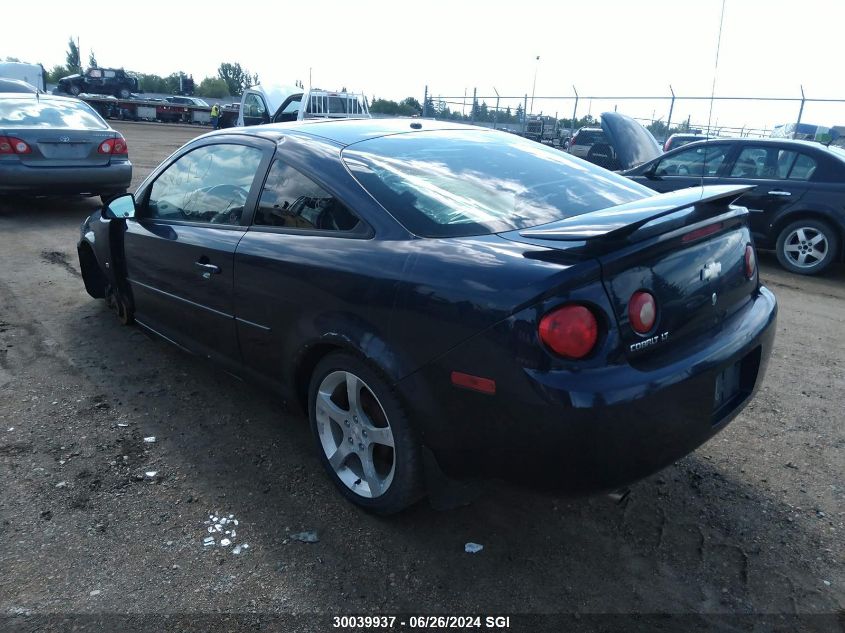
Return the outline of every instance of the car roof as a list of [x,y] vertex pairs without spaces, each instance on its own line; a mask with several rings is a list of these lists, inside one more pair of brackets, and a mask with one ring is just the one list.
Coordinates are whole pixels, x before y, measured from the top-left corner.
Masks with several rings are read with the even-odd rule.
[[322,138],[343,146],[370,139],[391,135],[424,131],[453,130],[461,130],[496,133],[488,128],[455,123],[415,118],[389,118],[379,119],[363,118],[361,119],[313,119],[300,121],[251,126],[244,128],[226,129],[212,133],[216,135],[235,132],[254,135],[277,140],[288,134],[297,133]]
[[30,93],[0,93],[0,98],[5,99],[14,99],[37,100],[41,102],[64,102],[85,103],[78,99],[71,97],[67,97],[42,93],[38,95],[34,92]]
[[14,93],[33,94],[37,92],[37,88],[28,82],[12,78],[0,77],[0,93]]
[[824,145],[818,142],[796,139],[764,138],[745,137],[741,138],[729,138],[711,138],[705,139],[684,145],[683,148],[689,148],[704,144],[712,144],[716,143],[723,144],[733,144],[744,143],[764,145],[773,145],[788,146],[818,149],[821,150],[826,149]]

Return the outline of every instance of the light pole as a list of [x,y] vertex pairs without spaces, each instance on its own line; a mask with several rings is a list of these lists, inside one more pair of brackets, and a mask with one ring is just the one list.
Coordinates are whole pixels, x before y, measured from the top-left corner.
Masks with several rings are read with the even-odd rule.
[[533,113],[534,104],[534,100],[536,85],[537,72],[538,70],[540,56],[538,55],[535,62],[535,70],[532,88],[531,105],[531,112]]

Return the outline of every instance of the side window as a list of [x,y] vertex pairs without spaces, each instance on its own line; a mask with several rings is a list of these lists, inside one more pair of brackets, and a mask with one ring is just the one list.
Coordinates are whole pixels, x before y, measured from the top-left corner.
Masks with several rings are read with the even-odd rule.
[[284,122],[297,120],[301,104],[302,95],[295,95],[288,98],[288,99],[280,108],[274,118],[274,122]]
[[731,170],[729,177],[736,178],[764,178],[763,173],[766,163],[767,149],[758,147],[746,147],[740,153]]
[[715,176],[723,162],[730,146],[724,145],[705,145],[684,150],[673,156],[665,158],[659,162],[655,171],[655,175],[662,176]]
[[101,78],[102,76],[102,71],[99,69],[90,69],[88,73],[89,78]]
[[251,117],[262,118],[267,115],[267,110],[262,98],[255,94],[248,94],[244,100],[244,116]]
[[182,156],[157,177],[152,186],[144,216],[148,218],[232,225],[239,224],[248,195],[262,157],[262,152],[256,148],[232,144],[219,144],[200,147]]
[[260,226],[269,226],[312,231],[351,231],[359,225],[360,221],[347,207],[316,183],[295,169],[279,161],[274,161],[261,194],[257,211],[255,215],[254,224]]
[[810,180],[815,172],[817,167],[817,162],[808,156],[800,154],[794,164],[789,174],[789,180]]
[[110,79],[115,78],[115,71],[111,70],[107,70],[105,71],[104,72],[104,77]]

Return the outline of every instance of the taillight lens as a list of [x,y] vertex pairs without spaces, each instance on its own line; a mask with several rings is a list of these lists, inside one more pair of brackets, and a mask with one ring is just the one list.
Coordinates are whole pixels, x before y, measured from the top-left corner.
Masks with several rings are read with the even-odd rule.
[[121,135],[120,136],[103,141],[98,148],[98,153],[111,155],[116,154],[128,154],[128,147],[126,141]]
[[631,325],[636,332],[643,334],[648,333],[654,327],[657,311],[655,299],[649,292],[643,291],[637,291],[632,296],[628,305],[628,314]]
[[10,137],[0,136],[0,154],[28,154],[32,151],[30,146],[24,140],[14,137]]
[[117,136],[113,141],[113,145],[112,154],[128,154],[128,146],[126,140],[121,136]]
[[554,353],[567,358],[579,359],[588,355],[594,349],[598,336],[598,323],[593,313],[586,307],[579,305],[567,305],[550,312],[541,318],[538,329],[540,338]]
[[747,244],[745,251],[744,261],[745,267],[745,277],[750,280],[753,279],[756,272],[756,254],[752,244]]

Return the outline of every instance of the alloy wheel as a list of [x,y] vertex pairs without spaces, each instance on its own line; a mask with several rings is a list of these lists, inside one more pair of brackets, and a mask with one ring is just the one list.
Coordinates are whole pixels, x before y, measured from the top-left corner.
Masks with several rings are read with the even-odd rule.
[[393,480],[395,472],[395,447],[393,433],[384,409],[370,387],[359,377],[349,371],[334,371],[325,376],[318,388],[316,399],[316,424],[320,443],[329,464],[341,482],[355,494],[365,498],[376,498],[387,492]]
[[794,228],[787,236],[782,247],[785,258],[794,266],[804,269],[814,268],[827,257],[830,247],[829,240],[823,232],[813,227],[806,226]]

